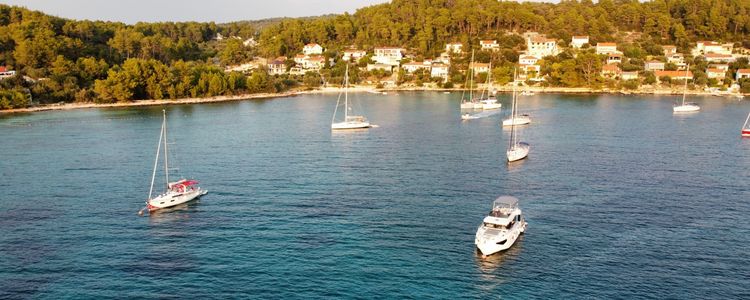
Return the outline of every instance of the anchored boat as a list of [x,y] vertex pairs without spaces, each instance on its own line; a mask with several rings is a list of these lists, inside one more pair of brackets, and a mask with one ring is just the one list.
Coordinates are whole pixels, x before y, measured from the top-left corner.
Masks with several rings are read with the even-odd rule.
[[527,226],[527,224],[521,210],[518,206],[518,199],[511,196],[500,196],[493,203],[492,209],[484,219],[482,223],[477,230],[475,238],[475,245],[485,257],[486,256],[508,249],[515,243],[520,234],[524,233]]

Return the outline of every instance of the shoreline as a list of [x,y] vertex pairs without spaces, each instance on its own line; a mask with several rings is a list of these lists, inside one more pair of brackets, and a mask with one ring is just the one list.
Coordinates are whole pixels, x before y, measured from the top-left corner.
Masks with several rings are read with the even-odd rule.
[[[269,99],[301,96],[299,95],[314,94],[339,93],[344,88],[336,87],[325,87],[312,90],[298,90],[276,93],[243,94],[197,98],[168,99],[156,100],[136,100],[129,102],[122,102],[105,104],[91,103],[78,103],[50,104],[33,107],[4,110],[0,110],[0,114],[29,113],[47,111],[95,108],[115,108],[149,106],[212,103],[259,99]],[[530,87],[526,90],[536,93],[551,94],[585,94],[596,95],[613,94],[630,95],[680,95],[684,92],[679,88],[662,89],[654,88],[632,90],[618,90],[602,89],[555,87]],[[363,86],[349,87],[350,92],[367,92],[376,93],[406,91],[437,92],[459,92],[465,89],[459,88],[413,87],[391,87],[378,89],[374,86]],[[691,90],[685,94],[693,96],[712,96],[724,98],[732,98],[738,95],[748,95],[744,94],[716,93],[712,92]],[[512,87],[504,86],[495,87],[498,92],[512,92]],[[477,88],[481,90],[481,86]]]

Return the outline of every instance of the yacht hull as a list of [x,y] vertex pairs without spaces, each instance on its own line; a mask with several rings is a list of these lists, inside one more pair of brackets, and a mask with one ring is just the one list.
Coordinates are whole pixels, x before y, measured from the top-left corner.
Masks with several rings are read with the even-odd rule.
[[363,129],[372,127],[372,125],[368,122],[341,122],[339,123],[333,123],[332,125],[332,129],[335,130],[339,130],[358,129]]
[[486,235],[479,229],[475,238],[475,245],[483,255],[488,256],[509,249],[517,240],[520,235],[524,233],[527,223],[524,221],[523,223],[516,226],[504,234],[496,235]]
[[673,112],[677,113],[690,112],[696,112],[700,110],[700,107],[696,105],[682,105],[678,106],[674,106],[673,108]]
[[485,110],[499,109],[503,106],[502,105],[501,103],[493,103],[489,104],[482,104],[482,109]]
[[164,195],[159,196],[153,199],[149,199],[147,207],[150,212],[161,209],[167,208],[186,203],[199,198],[208,192],[199,188],[195,189],[181,193],[170,192]]

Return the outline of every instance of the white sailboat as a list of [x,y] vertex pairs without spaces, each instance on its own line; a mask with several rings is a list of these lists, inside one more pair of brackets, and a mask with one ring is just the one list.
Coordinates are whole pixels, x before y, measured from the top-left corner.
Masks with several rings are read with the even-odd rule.
[[474,64],[474,51],[472,51],[472,55],[469,69],[467,73],[467,78],[466,82],[468,86],[469,90],[469,98],[467,99],[465,98],[466,94],[466,87],[462,94],[461,109],[482,109],[483,105],[482,103],[476,101],[473,97],[473,79],[475,75],[474,68],[470,67]]
[[340,122],[336,122],[336,118],[337,112],[341,98],[341,93],[339,95],[333,117],[331,126],[332,130],[360,129],[370,128],[372,126],[369,122],[364,116],[360,115],[351,115],[349,114],[352,107],[349,103],[348,95],[349,81],[348,71],[349,67],[347,63],[344,79],[344,119]]
[[[518,161],[527,157],[531,146],[527,143],[518,141],[518,137],[516,133],[516,127],[515,122],[511,126],[511,133],[508,150],[506,151],[507,161],[510,162]],[[514,85],[512,97],[512,101],[511,118],[514,121],[517,116],[517,101],[515,85]]]
[[689,64],[686,69],[685,83],[684,86],[682,100],[682,104],[673,106],[673,112],[675,113],[692,112],[696,112],[700,110],[700,105],[699,107],[696,103],[690,102],[686,103],[685,101],[687,88],[687,76],[689,68]]
[[[508,118],[502,121],[502,126],[508,126],[525,125],[530,124],[531,120],[530,116],[527,114],[518,114],[517,111],[517,104],[516,100],[513,100],[512,105],[511,116]],[[514,90],[515,88],[515,81],[514,83]],[[516,111],[514,115],[513,111]],[[513,97],[516,99],[518,97]]]
[[[502,104],[498,102],[493,93],[492,84],[492,66],[490,61],[489,67],[489,71],[487,75],[487,86],[486,90],[481,93],[482,99],[479,101],[482,105],[482,109],[485,110],[500,109],[502,106]],[[484,97],[486,91],[486,99]]]
[[[208,192],[197,186],[198,182],[194,180],[183,179],[173,182],[169,182],[169,165],[167,133],[166,111],[163,109],[163,120],[152,176],[148,199],[146,201],[146,208],[150,212],[160,209],[167,208],[182,204],[198,198]],[[153,197],[155,179],[158,166],[162,143],[164,148],[164,163],[166,190],[160,195]],[[139,214],[143,213],[142,209]]]
[[749,113],[743,126],[741,130],[741,136],[744,137],[750,137],[750,127],[748,127],[748,121],[750,121],[750,113]]

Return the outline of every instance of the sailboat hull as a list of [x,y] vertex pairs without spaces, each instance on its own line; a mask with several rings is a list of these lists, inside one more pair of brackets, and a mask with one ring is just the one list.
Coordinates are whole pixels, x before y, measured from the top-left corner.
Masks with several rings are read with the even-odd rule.
[[530,124],[531,120],[530,117],[523,115],[513,118],[509,118],[505,120],[503,120],[502,125],[503,126],[524,125]]
[[499,109],[503,106],[502,105],[501,103],[486,103],[482,104],[482,109],[487,110]]
[[180,193],[172,191],[165,194],[149,200],[147,207],[150,212],[161,209],[167,208],[186,203],[199,198],[208,192],[199,188],[195,188],[195,189],[188,191]]
[[741,132],[741,136],[744,137],[750,137],[750,129],[743,129]]
[[684,112],[696,112],[700,110],[700,108],[698,105],[690,104],[686,104],[684,105],[674,106],[673,108],[673,112],[677,113]]
[[340,122],[338,123],[333,123],[332,125],[332,129],[335,130],[339,130],[358,129],[363,129],[372,127],[372,125],[368,122]]
[[527,158],[529,152],[530,146],[526,143],[522,142],[515,145],[509,149],[506,153],[508,162],[512,162],[520,160]]

